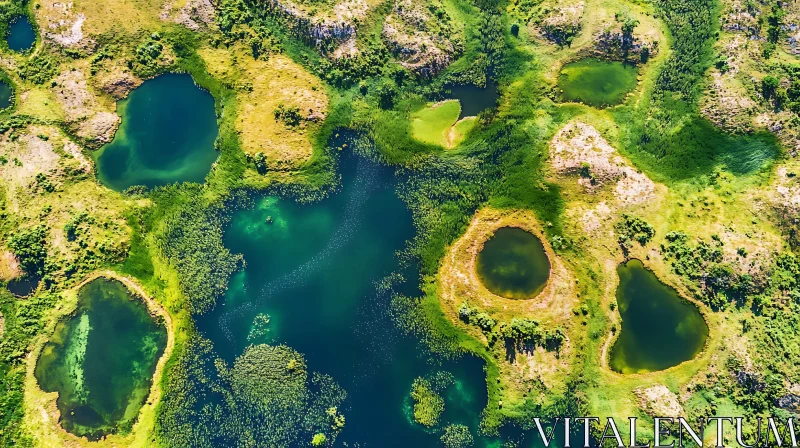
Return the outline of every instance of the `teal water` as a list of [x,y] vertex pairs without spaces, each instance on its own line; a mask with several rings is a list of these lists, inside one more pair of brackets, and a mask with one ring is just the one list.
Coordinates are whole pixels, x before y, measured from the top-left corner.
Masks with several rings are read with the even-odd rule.
[[129,430],[148,395],[156,365],[166,345],[166,328],[152,318],[141,298],[134,297],[121,282],[100,278],[89,283],[80,290],[76,312],[58,324],[50,340],[43,348],[35,368],[35,376],[41,388],[48,392],[58,392],[57,406],[61,415],[60,423],[69,432],[95,441],[106,434]]
[[[305,355],[309,370],[329,375],[348,392],[342,409],[347,422],[336,446],[409,447],[437,447],[444,426],[455,423],[466,424],[477,441],[480,413],[486,405],[487,395],[482,360],[468,356],[454,361],[438,359],[418,342],[397,329],[390,312],[391,291],[376,287],[378,281],[399,268],[396,254],[415,233],[410,213],[394,193],[397,182],[392,171],[349,151],[342,151],[339,165],[343,183],[340,191],[321,201],[306,205],[272,196],[255,196],[250,206],[234,212],[223,242],[233,252],[243,254],[247,267],[232,278],[226,295],[212,312],[198,319],[199,330],[212,341],[220,357],[231,361],[251,343],[283,343]],[[413,380],[443,371],[451,373],[454,382],[441,392],[446,407],[438,426],[429,430],[414,422],[409,396]],[[409,281],[398,285],[396,289],[410,296],[419,296],[414,266],[407,268]],[[348,148],[358,144],[343,137],[333,143],[336,147],[349,140]]]
[[7,44],[12,51],[19,52],[24,52],[30,50],[36,42],[36,35],[32,25],[27,16],[20,16],[12,21],[9,27],[9,34],[7,38]]
[[622,320],[621,332],[610,353],[610,365],[613,370],[623,373],[638,373],[662,370],[679,364],[696,356],[702,349],[708,336],[708,327],[696,306],[682,299],[675,290],[664,284],[638,260],[631,260],[617,267],[620,282],[616,296]]
[[13,90],[10,85],[4,82],[0,81],[0,110],[8,108],[11,104],[11,99],[13,94]]
[[112,142],[96,152],[97,176],[103,184],[119,192],[134,185],[142,185],[151,188],[176,182],[203,182],[218,154],[213,146],[218,132],[213,96],[195,85],[190,75],[183,74],[166,74],[145,82],[131,93],[128,98],[118,103],[118,111],[123,121]]
[[500,296],[513,299],[528,299],[534,297],[544,288],[550,273],[550,263],[541,241],[534,235],[522,229],[514,227],[504,227],[497,230],[492,237],[487,240],[477,258],[476,269],[480,280],[489,291]]
[[599,107],[617,104],[623,101],[626,94],[634,89],[637,83],[638,71],[635,66],[617,61],[610,61],[594,58],[585,58],[565,65],[562,69],[558,81],[558,86],[562,91],[561,95],[565,101],[579,101],[591,106]]

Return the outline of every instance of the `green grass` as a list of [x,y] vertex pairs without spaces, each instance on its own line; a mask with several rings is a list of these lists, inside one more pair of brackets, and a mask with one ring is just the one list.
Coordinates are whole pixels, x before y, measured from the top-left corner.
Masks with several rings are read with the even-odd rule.
[[475,117],[469,117],[458,121],[461,110],[460,102],[456,100],[448,100],[430,105],[412,114],[412,122],[411,127],[413,137],[422,142],[447,148],[452,148],[458,145],[464,139],[466,135],[474,126],[476,121]]

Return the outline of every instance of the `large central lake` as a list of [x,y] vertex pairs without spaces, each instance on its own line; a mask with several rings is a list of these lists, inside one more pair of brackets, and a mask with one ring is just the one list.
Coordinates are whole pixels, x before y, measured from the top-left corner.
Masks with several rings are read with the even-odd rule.
[[117,108],[123,121],[112,142],[102,148],[96,153],[97,175],[101,183],[119,192],[134,185],[142,185],[150,188],[176,182],[203,182],[218,154],[213,145],[218,133],[214,101],[211,94],[195,85],[191,76],[184,74],[166,74],[145,82],[131,93],[128,98],[119,102]]
[[696,306],[682,299],[675,290],[664,284],[638,260],[631,260],[618,266],[617,270],[620,281],[616,296],[622,321],[621,332],[610,353],[610,365],[613,370],[623,373],[639,373],[662,370],[679,364],[696,356],[703,348],[709,332],[708,326]]
[[41,388],[48,392],[58,392],[57,406],[61,414],[60,423],[68,432],[95,440],[105,435],[130,429],[150,391],[150,387],[157,362],[165,348],[167,335],[164,326],[153,319],[141,298],[133,296],[120,281],[99,278],[80,288],[76,312],[58,324],[50,340],[43,348],[35,368],[35,376]]
[[[244,254],[246,268],[231,279],[228,292],[212,312],[199,318],[198,327],[213,342],[217,352],[229,361],[240,355],[250,343],[283,343],[305,355],[309,370],[331,375],[348,393],[343,407],[346,423],[336,445],[383,447],[438,447],[440,434],[427,430],[413,421],[409,395],[414,378],[445,370],[454,376],[454,384],[443,395],[446,407],[440,424],[466,424],[477,439],[480,414],[488,401],[482,360],[468,356],[455,361],[438,361],[418,342],[398,330],[390,315],[391,295],[377,288],[376,282],[399,268],[396,254],[415,233],[411,214],[395,192],[397,182],[392,170],[343,149],[340,153],[339,169],[343,183],[341,190],[322,201],[306,205],[272,196],[255,196],[252,206],[235,212],[223,241],[232,252]],[[408,295],[419,296],[416,271],[412,266],[409,270],[409,281],[399,289]],[[331,143],[339,148],[344,142],[351,148],[359,143],[343,137]],[[268,331],[262,330],[267,317]]]

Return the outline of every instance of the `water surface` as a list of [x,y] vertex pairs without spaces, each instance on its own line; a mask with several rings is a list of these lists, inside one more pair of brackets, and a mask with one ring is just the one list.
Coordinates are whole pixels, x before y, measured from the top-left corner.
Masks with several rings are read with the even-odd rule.
[[19,52],[24,52],[30,50],[36,42],[36,34],[28,17],[23,15],[13,19],[9,27],[9,34],[7,38],[7,44],[12,51]]
[[561,95],[567,101],[579,101],[597,107],[617,104],[623,101],[626,94],[634,89],[637,83],[638,72],[635,66],[617,61],[610,61],[594,58],[586,58],[565,65],[562,69],[558,81],[558,87],[562,91]]
[[106,434],[129,430],[148,395],[157,362],[164,350],[166,342],[166,328],[152,318],[142,300],[132,295],[120,281],[100,278],[85,285],[79,292],[77,308],[73,314],[58,324],[50,340],[43,348],[35,368],[35,376],[41,388],[48,392],[58,392],[57,406],[60,412],[62,426],[69,432],[95,441]]
[[616,296],[622,320],[621,332],[610,352],[610,365],[613,370],[624,373],[638,373],[662,370],[679,364],[696,356],[702,349],[708,336],[708,327],[696,306],[682,299],[675,290],[664,284],[638,260],[631,260],[618,266],[617,270],[620,280]]
[[499,94],[496,82],[487,76],[486,84],[483,88],[472,84],[454,85],[446,87],[450,93],[447,97],[451,99],[458,99],[461,105],[460,119],[471,116],[476,116],[485,110],[496,107]]
[[195,85],[190,75],[183,74],[167,74],[145,82],[131,93],[128,98],[118,103],[118,111],[123,121],[113,140],[96,153],[98,177],[103,184],[117,191],[136,185],[143,185],[149,188],[176,182],[203,182],[218,154],[214,145],[218,130],[213,97],[206,91]]
[[514,227],[504,227],[495,231],[494,235],[486,241],[483,248],[477,258],[476,270],[481,281],[488,290],[503,297],[514,299],[525,299],[532,298],[544,288],[550,273],[550,263],[541,241],[534,235],[522,229]]
[[11,106],[11,102],[13,90],[9,84],[0,80],[0,110],[5,109]]
[[[215,310],[199,319],[198,326],[223,358],[233,360],[251,343],[284,343],[305,355],[309,370],[331,375],[349,394],[343,406],[346,423],[336,445],[383,447],[438,447],[441,427],[453,423],[467,424],[477,440],[480,413],[486,405],[487,395],[482,361],[471,356],[451,361],[437,360],[415,340],[398,330],[390,315],[391,293],[377,287],[376,282],[399,268],[396,254],[415,233],[411,214],[395,193],[396,182],[393,171],[344,149],[339,165],[343,181],[342,190],[319,202],[304,205],[272,196],[255,196],[252,206],[235,211],[223,241],[231,251],[244,254],[246,268],[232,278],[227,293]],[[438,370],[453,374],[454,382],[443,394],[446,404],[440,427],[428,431],[414,422],[408,399],[414,378],[432,374]],[[406,294],[418,297],[416,270],[410,266],[407,284],[397,287]],[[343,137],[332,144],[339,147],[346,141],[350,149],[359,144]],[[265,315],[269,316],[268,331],[263,331]]]

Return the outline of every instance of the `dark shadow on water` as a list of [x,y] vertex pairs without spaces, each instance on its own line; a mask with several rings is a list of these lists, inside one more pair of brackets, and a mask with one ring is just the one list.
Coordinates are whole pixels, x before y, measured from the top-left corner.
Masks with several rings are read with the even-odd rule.
[[470,116],[478,116],[482,111],[496,107],[500,95],[495,81],[487,77],[485,88],[470,84],[446,86],[446,97],[452,99],[459,99],[461,106],[461,111],[459,119]]
[[12,280],[8,283],[7,288],[11,293],[18,297],[25,297],[31,294],[37,287],[39,283],[40,279],[35,277],[28,276],[24,276],[19,278]]

